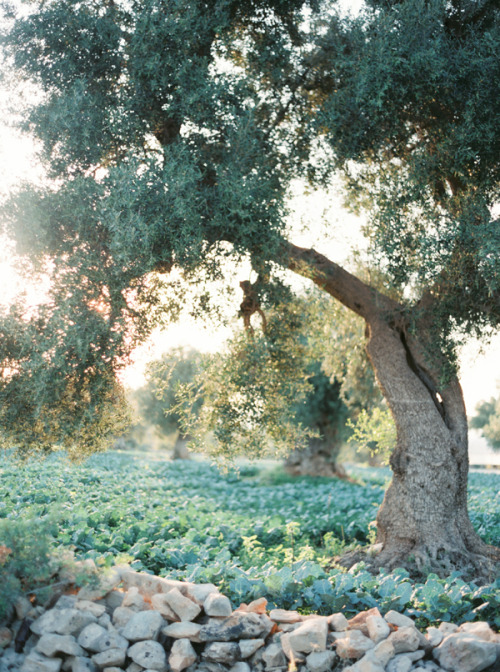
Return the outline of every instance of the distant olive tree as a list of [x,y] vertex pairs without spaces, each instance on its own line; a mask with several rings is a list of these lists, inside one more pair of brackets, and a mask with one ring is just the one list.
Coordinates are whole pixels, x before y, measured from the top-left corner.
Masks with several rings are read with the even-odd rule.
[[[187,447],[189,436],[183,429],[177,395],[180,385],[191,385],[200,371],[202,354],[193,349],[179,347],[170,350],[162,355],[160,359],[153,361],[148,365],[146,373],[147,383],[133,393],[133,397],[136,402],[141,424],[153,426],[158,436],[163,437],[175,437],[173,452],[174,459],[189,459],[189,453]],[[202,397],[198,396],[196,401],[192,406],[192,412],[196,414],[202,402]]]
[[486,439],[489,445],[495,450],[500,450],[500,396],[496,397],[491,397],[489,401],[481,401],[476,407],[476,415],[471,418],[470,425],[473,428],[480,429],[482,434]]

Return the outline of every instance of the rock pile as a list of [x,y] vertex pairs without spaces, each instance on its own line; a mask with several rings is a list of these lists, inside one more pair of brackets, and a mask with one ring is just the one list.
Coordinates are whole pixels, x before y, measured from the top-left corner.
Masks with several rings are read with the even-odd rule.
[[418,630],[411,619],[392,610],[383,617],[376,608],[363,612],[348,620],[340,612],[329,616],[301,615],[297,612],[275,609],[267,613],[265,598],[233,610],[230,601],[211,584],[195,584],[164,579],[135,572],[127,568],[116,568],[98,590],[83,589],[76,595],[62,595],[51,608],[33,607],[29,601],[21,600],[16,606],[16,621],[0,628],[0,672],[184,672],[326,672],[340,670],[344,672],[480,672],[500,663],[500,637],[484,622],[469,623],[459,626],[443,622],[438,628],[429,627],[425,635]]

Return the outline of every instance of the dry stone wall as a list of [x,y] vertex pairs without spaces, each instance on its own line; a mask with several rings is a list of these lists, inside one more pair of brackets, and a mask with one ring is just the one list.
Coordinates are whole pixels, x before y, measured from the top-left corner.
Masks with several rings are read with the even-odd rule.
[[84,589],[73,595],[61,595],[51,608],[33,607],[28,600],[19,600],[15,618],[0,629],[0,672],[252,672],[413,672],[480,672],[484,670],[500,670],[500,636],[485,622],[469,623],[459,626],[444,622],[421,633],[410,618],[393,611],[382,616],[376,608],[363,612],[348,620],[341,612],[327,616],[305,615],[280,609],[267,610],[266,599],[261,599],[233,610],[230,601],[211,584],[202,585],[165,579],[135,572],[126,567],[117,567],[94,590]]

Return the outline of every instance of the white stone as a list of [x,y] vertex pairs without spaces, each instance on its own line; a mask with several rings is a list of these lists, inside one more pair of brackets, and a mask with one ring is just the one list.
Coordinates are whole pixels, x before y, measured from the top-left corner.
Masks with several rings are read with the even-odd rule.
[[186,596],[196,603],[200,606],[202,606],[207,597],[212,593],[219,593],[218,589],[215,585],[210,583],[204,584],[198,584],[186,583]]
[[136,642],[156,638],[164,624],[164,620],[159,612],[154,610],[137,612],[130,619],[121,631],[121,635],[132,642]]
[[156,593],[151,598],[151,603],[153,608],[160,613],[167,620],[173,622],[181,620],[172,609],[166,599],[166,593]]
[[376,644],[388,637],[391,631],[389,626],[385,619],[380,616],[372,615],[374,616],[369,616],[366,620],[366,626],[368,631],[368,635],[371,640]]
[[371,659],[367,657],[363,657],[363,658],[355,663],[351,666],[344,668],[343,672],[384,672],[384,667],[382,667],[378,661]]
[[143,596],[139,592],[138,587],[132,586],[125,594],[123,601],[121,606],[130,608],[135,611],[142,611],[145,607],[145,601]]
[[196,662],[197,658],[196,652],[193,648],[189,639],[180,639],[175,641],[172,647],[168,661],[169,664],[173,672],[180,672],[191,665]]
[[373,608],[359,613],[348,621],[350,631],[351,629],[360,630],[364,635],[368,637],[369,635],[366,623],[367,619],[371,616],[381,617],[380,611],[375,607]]
[[126,657],[126,652],[122,649],[109,649],[107,650],[93,655],[91,659],[94,664],[101,669],[108,667],[115,666],[119,667],[123,665],[125,661]]
[[327,618],[330,629],[336,632],[339,632],[347,630],[349,626],[349,623],[346,617],[341,613],[334,613]]
[[201,625],[194,623],[185,621],[181,622],[172,623],[162,629],[162,633],[169,637],[177,639],[187,639],[196,642],[200,642],[199,633],[201,629]]
[[[230,600],[225,596],[219,593],[212,592],[207,597],[203,604],[203,609],[208,616],[217,617],[229,617],[232,613],[232,608]],[[191,619],[183,619],[186,620],[193,620]]]
[[434,651],[434,655],[441,667],[447,670],[455,672],[480,672],[495,662],[497,655],[497,648],[495,642],[486,641],[466,632],[459,632],[448,635],[443,641]]
[[38,652],[43,654],[48,657],[53,657],[60,653],[61,653],[71,656],[83,656],[85,652],[78,644],[73,636],[69,635],[60,635],[53,633],[46,633],[42,635],[35,648]]
[[399,654],[392,659],[387,665],[386,672],[409,672],[412,668],[412,661],[408,657],[403,654]]
[[265,640],[261,638],[257,638],[253,639],[240,640],[239,644],[240,648],[240,654],[242,659],[248,658],[251,656],[260,648],[265,644]]
[[328,631],[328,622],[326,617],[319,617],[319,618],[308,620],[304,622],[297,628],[288,634],[290,644],[293,650],[302,653],[311,653],[315,651],[322,651],[326,650],[327,637]]
[[301,652],[297,651],[291,646],[290,639],[290,633],[283,633],[281,636],[281,644],[285,654],[288,659],[291,663],[302,662],[305,660],[305,654]]
[[274,622],[279,623],[292,624],[301,622],[303,619],[301,615],[296,611],[291,611],[283,609],[274,609],[270,611],[269,616]]
[[72,608],[65,608],[63,609],[52,609],[47,611],[31,624],[30,628],[35,634],[40,635],[47,633],[55,633],[63,635],[76,635],[84,629],[88,624],[96,621],[96,619],[92,614]]
[[183,595],[177,588],[174,588],[165,595],[165,601],[168,605],[179,618],[182,621],[191,621],[199,615],[202,609],[193,601]]
[[496,633],[492,630],[487,622],[475,622],[473,623],[469,622],[462,624],[459,628],[459,632],[465,632],[481,639],[492,642],[496,641],[497,637]]
[[129,646],[129,642],[126,638],[122,636],[116,631],[106,632],[96,643],[97,648],[97,652],[102,652],[108,649],[113,648],[122,649],[127,650]]
[[238,659],[240,655],[240,650],[238,644],[233,642],[211,642],[205,646],[202,656],[205,660],[212,662],[216,662],[228,665],[234,664]]
[[445,635],[444,633],[437,628],[430,626],[427,629],[427,638],[429,642],[430,646],[435,647],[439,645],[442,641]]
[[393,610],[391,610],[385,614],[385,620],[389,623],[398,627],[415,627],[414,621],[410,618]]
[[282,647],[280,643],[274,642],[267,646],[262,655],[262,659],[266,666],[266,669],[269,669],[279,667],[287,667],[287,662],[285,654]]
[[314,652],[309,654],[306,658],[306,664],[309,672],[327,672],[332,669],[334,663],[337,657],[333,651],[323,651],[321,652]]
[[438,629],[446,635],[458,632],[459,628],[456,624],[451,623],[447,622],[441,622],[438,628]]
[[72,660],[71,667],[71,672],[96,672],[97,668],[94,664],[89,658],[83,657],[76,657]]
[[136,663],[143,666],[144,668],[163,671],[167,669],[167,659],[165,651],[161,644],[157,642],[148,640],[138,642],[129,648],[127,655]]
[[142,595],[149,597],[157,593],[167,593],[175,588],[184,594],[187,594],[189,583],[175,580],[162,578],[143,573],[133,571],[129,568],[125,568],[121,570],[121,580],[125,589],[128,590],[132,587],[137,587]]
[[366,655],[375,660],[385,668],[390,660],[395,656],[395,652],[394,647],[390,641],[384,640],[375,646],[375,648],[368,651]]
[[229,672],[251,672],[251,668],[249,664],[241,661],[239,662],[238,662],[230,668]]
[[348,658],[357,659],[361,658],[364,654],[375,646],[374,642],[363,634],[360,630],[351,630],[344,633],[344,637],[336,641],[336,647],[337,655],[342,658]]
[[124,627],[135,613],[131,608],[125,607],[120,606],[115,608],[113,612],[112,621],[115,626],[119,628]]
[[101,638],[107,635],[107,631],[101,626],[96,623],[91,623],[83,629],[78,637],[78,644],[84,648],[95,653],[102,651],[98,643]]
[[75,602],[75,608],[84,611],[89,612],[97,618],[101,617],[106,611],[105,605],[94,602],[86,600],[79,600]]
[[33,650],[25,659],[20,669],[20,672],[59,672],[62,665],[62,660],[58,658],[48,658]]
[[419,648],[420,640],[420,634],[413,625],[406,627],[399,627],[396,631],[391,633],[387,639],[389,641],[393,644],[396,654],[415,651]]
[[16,601],[14,605],[15,610],[18,620],[23,620],[29,613],[32,609],[32,605],[30,601],[24,596],[20,596]]

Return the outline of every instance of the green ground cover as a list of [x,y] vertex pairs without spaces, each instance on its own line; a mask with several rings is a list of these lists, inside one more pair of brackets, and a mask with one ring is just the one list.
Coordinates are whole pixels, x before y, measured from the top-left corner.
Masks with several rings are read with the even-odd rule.
[[[286,477],[280,470],[256,466],[243,466],[238,474],[222,474],[204,461],[174,462],[140,453],[111,453],[95,456],[81,465],[73,465],[57,457],[20,464],[6,457],[0,459],[0,517],[2,526],[25,526],[29,521],[45,523],[55,546],[73,548],[77,557],[91,557],[104,568],[124,559],[137,569],[168,577],[215,583],[237,604],[264,595],[272,605],[326,613],[342,610],[349,614],[377,605],[383,612],[392,607],[421,619],[421,623],[439,620],[461,621],[482,618],[500,625],[500,580],[492,577],[492,584],[480,587],[462,580],[458,573],[445,580],[430,574],[425,583],[415,583],[403,569],[373,577],[361,565],[347,573],[332,564],[332,558],[348,544],[366,544],[375,532],[371,526],[389,478],[389,470],[352,468],[356,483],[336,480]],[[474,473],[470,477],[470,510],[473,523],[487,541],[500,546],[500,474]]]

